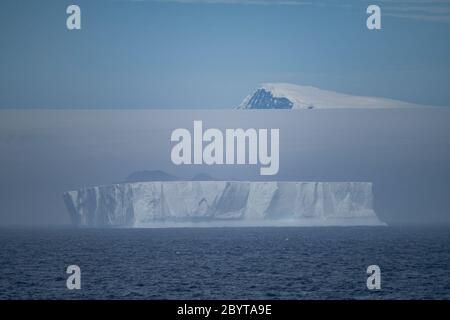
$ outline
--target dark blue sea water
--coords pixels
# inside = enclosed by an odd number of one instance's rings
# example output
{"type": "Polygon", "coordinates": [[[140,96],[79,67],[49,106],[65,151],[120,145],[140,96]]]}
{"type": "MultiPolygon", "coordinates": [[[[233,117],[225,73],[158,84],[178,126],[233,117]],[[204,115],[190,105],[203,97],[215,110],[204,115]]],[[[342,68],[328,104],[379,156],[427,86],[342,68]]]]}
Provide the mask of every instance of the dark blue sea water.
{"type": "Polygon", "coordinates": [[[75,229],[0,229],[0,299],[234,299],[450,299],[450,228],[348,227],[319,228],[211,228],[189,229],[115,229],[111,230],[75,229]],[[366,267],[375,263],[381,267],[382,290],[370,292],[366,287],[366,267]],[[71,264],[79,265],[81,269],[81,290],[66,290],[66,267],[71,264]]]}

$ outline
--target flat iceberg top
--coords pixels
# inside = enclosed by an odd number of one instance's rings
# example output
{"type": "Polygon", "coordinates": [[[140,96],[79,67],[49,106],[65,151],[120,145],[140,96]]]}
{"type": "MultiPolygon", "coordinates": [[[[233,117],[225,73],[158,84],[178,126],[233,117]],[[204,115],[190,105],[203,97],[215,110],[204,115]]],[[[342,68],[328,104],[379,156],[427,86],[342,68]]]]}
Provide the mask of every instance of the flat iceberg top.
{"type": "Polygon", "coordinates": [[[219,181],[152,181],[109,185],[90,187],[64,193],[63,197],[74,225],[92,227],[141,227],[195,225],[201,226],[224,225],[236,226],[243,225],[262,225],[266,226],[285,225],[381,225],[373,209],[372,183],[368,182],[277,182],[219,181]]]}
{"type": "Polygon", "coordinates": [[[384,98],[363,96],[349,95],[327,90],[323,90],[312,86],[304,86],[286,83],[264,83],[254,93],[246,97],[237,109],[302,109],[325,108],[387,108],[410,107],[418,107],[418,105],[402,101],[384,98]]]}

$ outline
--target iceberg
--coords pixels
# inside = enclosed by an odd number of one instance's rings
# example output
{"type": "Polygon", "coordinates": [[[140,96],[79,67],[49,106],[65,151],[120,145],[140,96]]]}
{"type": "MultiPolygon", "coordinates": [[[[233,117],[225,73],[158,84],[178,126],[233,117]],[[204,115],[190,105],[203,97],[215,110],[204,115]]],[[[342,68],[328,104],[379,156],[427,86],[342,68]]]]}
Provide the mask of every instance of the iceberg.
{"type": "Polygon", "coordinates": [[[155,227],[202,226],[276,226],[385,225],[378,218],[373,208],[372,182],[283,182],[213,181],[152,181],[146,182],[126,183],[89,187],[74,191],[64,192],[63,198],[70,215],[73,225],[81,227],[155,227]]]}

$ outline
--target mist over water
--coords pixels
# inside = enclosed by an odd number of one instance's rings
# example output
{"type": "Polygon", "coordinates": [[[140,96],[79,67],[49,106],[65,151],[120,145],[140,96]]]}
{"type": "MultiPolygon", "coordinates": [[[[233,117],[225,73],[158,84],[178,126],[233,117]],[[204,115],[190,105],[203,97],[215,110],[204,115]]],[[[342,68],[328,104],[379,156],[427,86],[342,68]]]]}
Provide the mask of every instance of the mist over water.
{"type": "Polygon", "coordinates": [[[360,110],[262,110],[243,111],[179,110],[175,112],[160,110],[69,110],[65,111],[51,110],[2,110],[0,118],[0,190],[3,198],[0,204],[0,225],[68,225],[70,220],[62,198],[63,192],[93,186],[120,182],[137,170],[162,170],[178,177],[191,177],[200,173],[206,173],[220,180],[253,181],[367,181],[373,183],[375,212],[381,220],[390,224],[450,224],[450,199],[447,194],[450,186],[450,108],[424,108],[420,109],[360,110]],[[202,119],[205,128],[280,128],[280,170],[276,176],[260,176],[258,166],[243,165],[225,166],[190,165],[177,167],[170,162],[170,133],[176,128],[191,128],[194,120],[202,119]]]}

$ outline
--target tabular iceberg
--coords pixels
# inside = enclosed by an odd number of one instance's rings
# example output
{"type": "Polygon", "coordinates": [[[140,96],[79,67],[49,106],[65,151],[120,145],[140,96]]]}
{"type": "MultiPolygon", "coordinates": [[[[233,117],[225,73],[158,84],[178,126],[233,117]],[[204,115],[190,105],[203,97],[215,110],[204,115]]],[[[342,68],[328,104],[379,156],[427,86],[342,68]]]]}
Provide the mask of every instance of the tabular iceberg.
{"type": "Polygon", "coordinates": [[[154,181],[150,182],[127,183],[84,188],[80,190],[65,192],[63,197],[74,225],[88,227],[150,227],[173,226],[246,226],[259,225],[263,226],[328,225],[383,225],[373,210],[372,184],[368,182],[256,182],[234,181],[154,181]]]}

